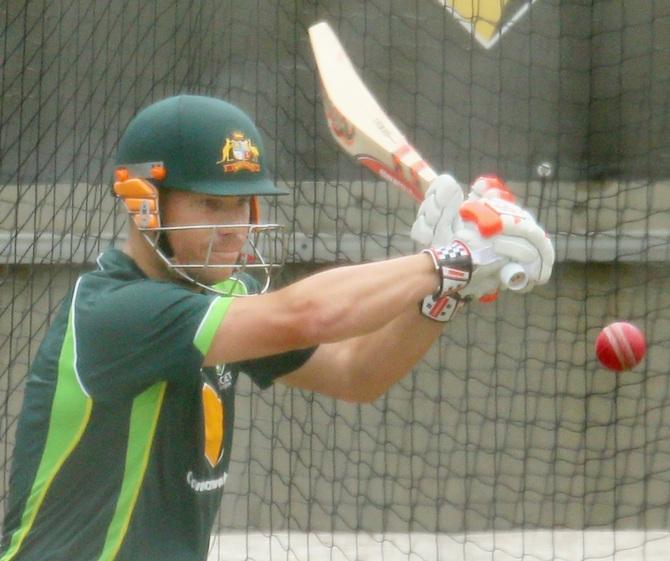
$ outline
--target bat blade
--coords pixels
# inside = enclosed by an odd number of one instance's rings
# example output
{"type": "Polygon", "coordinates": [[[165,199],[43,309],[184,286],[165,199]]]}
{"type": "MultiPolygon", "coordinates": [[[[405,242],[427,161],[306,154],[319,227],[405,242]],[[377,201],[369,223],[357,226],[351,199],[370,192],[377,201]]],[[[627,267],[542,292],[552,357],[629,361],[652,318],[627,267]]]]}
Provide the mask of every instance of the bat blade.
{"type": "MultiPolygon", "coordinates": [[[[325,21],[309,27],[310,41],[321,79],[325,112],[329,128],[334,138],[345,151],[382,178],[403,190],[420,202],[432,181],[438,176],[401,133],[375,99],[358,74],[334,32],[325,21]]],[[[527,285],[527,275],[521,266],[515,263],[508,263],[501,272],[501,283],[511,290],[521,290],[527,285]]]]}
{"type": "Polygon", "coordinates": [[[310,40],[321,79],[325,112],[330,131],[341,148],[383,179],[402,189],[418,201],[423,200],[424,193],[437,175],[394,124],[364,84],[332,29],[325,21],[309,27],[310,40]]]}

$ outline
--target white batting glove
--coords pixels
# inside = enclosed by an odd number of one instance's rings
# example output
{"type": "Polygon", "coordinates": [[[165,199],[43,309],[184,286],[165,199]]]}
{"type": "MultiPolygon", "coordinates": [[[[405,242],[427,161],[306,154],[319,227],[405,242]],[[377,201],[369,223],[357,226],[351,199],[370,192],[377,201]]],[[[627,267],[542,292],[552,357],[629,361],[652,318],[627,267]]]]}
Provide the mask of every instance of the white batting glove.
{"type": "MultiPolygon", "coordinates": [[[[411,231],[411,238],[425,246],[446,247],[452,242],[456,231],[462,228],[463,224],[457,211],[463,202],[463,192],[459,184],[451,175],[444,174],[437,177],[431,184],[419,209],[411,231]]],[[[432,319],[440,321],[448,321],[456,315],[473,296],[461,297],[458,292],[452,292],[451,295],[428,295],[421,304],[421,312],[432,319]]],[[[477,200],[485,196],[490,197],[498,196],[513,201],[514,197],[501,180],[493,176],[481,176],[472,185],[467,200],[477,200]]],[[[499,280],[495,275],[489,275],[487,280],[475,283],[479,288],[477,298],[483,302],[496,300],[498,290],[499,280]]]]}
{"type": "Polygon", "coordinates": [[[444,174],[437,177],[430,185],[420,206],[410,234],[412,239],[424,246],[445,246],[453,240],[454,233],[460,224],[458,210],[464,199],[463,190],[456,180],[450,175],[444,174]]]}
{"type": "MultiPolygon", "coordinates": [[[[495,278],[496,266],[493,262],[489,262],[484,269],[480,270],[479,276],[483,279],[485,270],[490,271],[489,279],[482,283],[481,288],[472,292],[482,301],[492,301],[496,299],[499,284],[498,279],[502,282],[503,288],[508,288],[511,283],[515,291],[520,289],[514,282],[515,280],[524,282],[528,279],[521,266],[512,264],[506,265],[505,273],[501,272],[500,279],[495,278]]],[[[479,176],[471,185],[467,200],[469,201],[492,200],[497,199],[514,204],[516,199],[503,180],[494,175],[479,176]]],[[[482,244],[474,244],[474,234],[466,234],[468,223],[464,223],[465,227],[462,237],[470,239],[473,244],[478,246],[482,244]]],[[[522,218],[533,218],[527,212],[522,218]]],[[[519,209],[522,214],[526,211],[519,209]]]]}
{"type": "Polygon", "coordinates": [[[434,294],[426,297],[421,304],[422,314],[440,321],[448,321],[462,307],[463,302],[475,299],[490,301],[495,299],[499,287],[526,293],[536,285],[545,283],[549,280],[555,257],[553,246],[543,230],[529,213],[511,202],[497,198],[482,196],[467,201],[460,206],[459,215],[462,222],[454,234],[455,240],[445,247],[423,250],[432,256],[436,269],[440,275],[440,289],[434,294]]]}
{"type": "MultiPolygon", "coordinates": [[[[546,233],[537,223],[530,213],[511,202],[497,198],[484,198],[474,201],[466,201],[458,211],[463,223],[463,228],[456,232],[456,237],[471,247],[473,254],[473,261],[478,267],[478,275],[483,279],[487,276],[493,276],[497,268],[498,278],[501,282],[501,288],[514,290],[518,292],[529,292],[534,286],[544,284],[549,280],[555,259],[554,248],[546,233]]],[[[473,295],[480,291],[472,288],[473,295]]]]}
{"type": "Polygon", "coordinates": [[[468,195],[468,200],[479,200],[483,198],[494,199],[492,198],[502,199],[515,204],[515,198],[503,180],[496,176],[492,175],[479,176],[471,185],[468,195]]]}

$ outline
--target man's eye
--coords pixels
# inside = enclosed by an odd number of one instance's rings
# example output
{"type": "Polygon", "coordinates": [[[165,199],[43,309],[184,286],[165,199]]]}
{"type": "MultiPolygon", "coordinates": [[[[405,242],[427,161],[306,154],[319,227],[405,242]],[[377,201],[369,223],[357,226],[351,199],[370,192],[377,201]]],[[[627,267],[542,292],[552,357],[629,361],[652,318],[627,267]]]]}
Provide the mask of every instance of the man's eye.
{"type": "Polygon", "coordinates": [[[202,203],[203,207],[209,210],[216,211],[218,211],[222,206],[222,202],[217,199],[211,198],[207,198],[202,201],[202,203]]]}
{"type": "Polygon", "coordinates": [[[201,208],[210,212],[219,212],[230,211],[240,209],[249,208],[251,203],[251,197],[214,197],[202,199],[200,202],[201,208]]]}

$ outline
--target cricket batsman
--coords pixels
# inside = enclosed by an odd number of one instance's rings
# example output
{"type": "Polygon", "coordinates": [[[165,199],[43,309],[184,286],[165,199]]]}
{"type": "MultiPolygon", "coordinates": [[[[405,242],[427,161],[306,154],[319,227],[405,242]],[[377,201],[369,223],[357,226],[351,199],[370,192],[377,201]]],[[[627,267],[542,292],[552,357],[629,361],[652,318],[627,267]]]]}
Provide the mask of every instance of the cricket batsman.
{"type": "Polygon", "coordinates": [[[234,105],[211,97],[183,95],[164,99],[142,110],[130,123],[118,147],[113,192],[129,215],[127,242],[119,249],[108,249],[97,258],[97,268],[80,276],[65,298],[31,366],[17,430],[0,561],[204,561],[227,476],[233,439],[235,386],[240,375],[249,376],[261,389],[279,383],[353,402],[372,402],[406,374],[433,344],[445,326],[467,302],[492,299],[501,287],[500,271],[509,263],[524,269],[528,281],[525,291],[548,281],[555,257],[549,240],[530,214],[505,198],[505,189],[479,185],[465,201],[460,186],[448,175],[437,177],[421,207],[411,234],[424,248],[415,254],[378,262],[333,268],[271,292],[268,279],[282,262],[282,251],[263,253],[280,246],[281,226],[261,222],[257,198],[284,194],[269,179],[262,139],[250,118],[234,105]]]}

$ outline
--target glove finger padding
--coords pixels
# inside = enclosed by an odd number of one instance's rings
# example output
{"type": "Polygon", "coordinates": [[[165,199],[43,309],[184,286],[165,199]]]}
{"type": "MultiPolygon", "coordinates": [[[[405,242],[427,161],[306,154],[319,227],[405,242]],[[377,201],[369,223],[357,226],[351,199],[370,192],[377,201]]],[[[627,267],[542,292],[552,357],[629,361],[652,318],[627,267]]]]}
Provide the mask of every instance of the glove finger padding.
{"type": "Polygon", "coordinates": [[[421,214],[417,216],[417,217],[412,227],[410,235],[413,240],[424,246],[432,245],[431,244],[433,237],[433,226],[427,222],[425,215],[421,214]]]}
{"type": "Polygon", "coordinates": [[[467,200],[479,200],[483,198],[496,199],[502,199],[514,203],[516,199],[507,186],[505,182],[496,176],[490,175],[478,177],[471,185],[467,200]]]}
{"type": "Polygon", "coordinates": [[[541,285],[549,281],[555,257],[554,247],[544,231],[532,218],[518,222],[511,220],[507,217],[503,217],[503,234],[494,240],[494,249],[497,254],[508,257],[510,261],[518,263],[524,267],[531,285],[541,285]]]}
{"type": "Polygon", "coordinates": [[[411,229],[411,238],[422,245],[444,246],[448,244],[453,238],[455,229],[460,222],[458,212],[464,198],[463,190],[453,177],[447,174],[439,176],[432,182],[418,210],[417,217],[411,229]]]}
{"type": "Polygon", "coordinates": [[[500,284],[500,270],[508,263],[518,264],[524,272],[527,282],[516,291],[527,292],[537,284],[544,284],[549,280],[555,257],[553,246],[543,230],[529,213],[509,201],[483,198],[476,201],[469,201],[463,204],[459,212],[464,224],[456,233],[456,238],[467,244],[473,254],[473,263],[476,267],[471,283],[465,290],[475,296],[488,293],[492,282],[482,280],[491,277],[500,284]]]}
{"type": "Polygon", "coordinates": [[[491,202],[494,206],[507,214],[501,215],[503,233],[493,246],[497,252],[508,257],[512,261],[521,264],[526,271],[529,281],[528,291],[535,285],[545,284],[549,280],[555,259],[555,252],[551,242],[544,231],[530,214],[524,210],[519,214],[519,208],[504,201],[491,202]],[[507,212],[513,209],[515,212],[507,212]]]}

